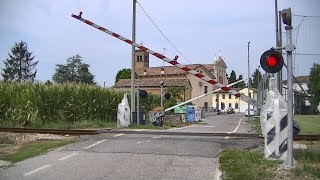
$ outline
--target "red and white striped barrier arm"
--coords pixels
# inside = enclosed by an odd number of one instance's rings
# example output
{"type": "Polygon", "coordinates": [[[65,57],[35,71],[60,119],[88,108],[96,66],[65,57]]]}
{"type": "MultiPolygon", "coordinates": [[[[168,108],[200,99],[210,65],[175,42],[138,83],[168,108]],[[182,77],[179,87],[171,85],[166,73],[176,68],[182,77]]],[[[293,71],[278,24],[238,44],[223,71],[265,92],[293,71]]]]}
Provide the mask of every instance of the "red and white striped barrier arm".
{"type": "Polygon", "coordinates": [[[260,106],[260,104],[255,100],[249,97],[239,93],[238,91],[234,90],[231,89],[231,88],[224,85],[192,69],[187,66],[178,63],[176,60],[178,57],[176,56],[174,60],[170,59],[165,56],[161,54],[151,50],[128,39],[122,36],[92,22],[81,17],[82,16],[82,12],[79,13],[81,14],[77,15],[72,14],[71,16],[76,19],[81,21],[97,29],[117,38],[131,45],[149,53],[177,67],[213,85],[238,97],[242,100],[255,106],[260,106]]]}

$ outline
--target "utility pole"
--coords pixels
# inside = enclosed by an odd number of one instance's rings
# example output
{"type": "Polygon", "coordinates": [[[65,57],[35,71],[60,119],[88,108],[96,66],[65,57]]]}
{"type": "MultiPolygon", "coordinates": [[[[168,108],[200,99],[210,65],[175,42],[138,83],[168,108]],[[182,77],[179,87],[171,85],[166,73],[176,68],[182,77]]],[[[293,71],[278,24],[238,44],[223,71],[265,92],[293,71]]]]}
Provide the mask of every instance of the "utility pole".
{"type": "MultiPolygon", "coordinates": [[[[133,112],[135,112],[135,46],[132,46],[132,56],[131,73],[131,120],[130,118],[132,124],[133,121],[133,112]]],[[[133,0],[133,9],[132,26],[132,41],[135,42],[135,38],[136,24],[136,0],[133,0]]]]}
{"type": "MultiPolygon", "coordinates": [[[[275,22],[276,38],[276,47],[282,47],[280,46],[279,45],[279,32],[278,13],[277,0],[275,0],[275,22]]],[[[277,74],[277,88],[280,93],[282,89],[282,70],[280,70],[277,74]]],[[[280,52],[281,52],[281,50],[277,50],[280,52]]]]}
{"type": "Polygon", "coordinates": [[[291,24],[285,27],[286,31],[286,37],[287,41],[285,49],[286,49],[287,53],[287,84],[288,90],[287,99],[288,117],[287,115],[288,121],[288,146],[287,165],[291,167],[293,166],[293,156],[292,158],[293,150],[293,120],[292,122],[293,116],[293,83],[292,58],[292,52],[294,49],[294,47],[292,43],[292,28],[291,24]]]}
{"type": "MultiPolygon", "coordinates": [[[[282,17],[281,11],[279,11],[279,31],[278,35],[279,33],[279,39],[277,48],[278,47],[282,47],[282,26],[281,19],[282,21],[281,15],[282,17]]],[[[279,80],[280,82],[280,86],[279,86],[280,88],[278,89],[280,94],[282,95],[282,89],[283,91],[282,84],[282,71],[281,69],[278,73],[279,80]]],[[[281,49],[279,51],[282,55],[282,49],[281,49]]]]}
{"type": "MultiPolygon", "coordinates": [[[[247,49],[248,47],[248,97],[250,97],[250,80],[249,82],[250,78],[250,66],[249,55],[250,41],[248,43],[247,49]]],[[[248,115],[248,119],[250,122],[250,105],[248,102],[248,107],[247,111],[248,115]]]]}

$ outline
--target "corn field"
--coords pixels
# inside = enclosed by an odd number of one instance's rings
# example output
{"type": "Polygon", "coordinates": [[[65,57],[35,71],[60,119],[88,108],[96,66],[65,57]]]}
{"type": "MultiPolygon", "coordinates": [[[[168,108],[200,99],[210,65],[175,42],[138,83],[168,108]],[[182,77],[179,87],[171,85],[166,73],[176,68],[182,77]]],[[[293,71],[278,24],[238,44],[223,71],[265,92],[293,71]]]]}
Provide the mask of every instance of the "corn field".
{"type": "MultiPolygon", "coordinates": [[[[123,92],[106,89],[97,86],[93,86],[74,84],[58,84],[50,85],[26,83],[8,83],[0,82],[0,124],[4,125],[25,127],[40,126],[46,123],[56,123],[65,122],[72,123],[82,121],[89,121],[100,120],[108,122],[116,122],[117,116],[117,108],[123,97],[123,92]]],[[[148,94],[147,98],[141,100],[141,110],[147,112],[159,105],[160,101],[160,97],[155,95],[148,94]]]]}

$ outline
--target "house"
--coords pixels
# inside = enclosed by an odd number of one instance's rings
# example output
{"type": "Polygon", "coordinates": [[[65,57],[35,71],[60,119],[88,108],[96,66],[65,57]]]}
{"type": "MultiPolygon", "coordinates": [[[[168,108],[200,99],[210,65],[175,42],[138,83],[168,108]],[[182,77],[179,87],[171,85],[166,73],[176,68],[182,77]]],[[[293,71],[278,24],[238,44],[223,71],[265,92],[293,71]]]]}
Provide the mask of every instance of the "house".
{"type": "MultiPolygon", "coordinates": [[[[294,95],[293,99],[294,107],[294,113],[297,114],[305,114],[309,106],[311,105],[309,99],[310,95],[308,94],[307,93],[308,87],[309,81],[310,83],[309,76],[299,76],[294,78],[293,79],[293,91],[294,95]]],[[[285,100],[287,100],[287,91],[288,93],[287,86],[287,80],[284,80],[283,82],[283,86],[282,95],[285,100]]]]}
{"type": "MultiPolygon", "coordinates": [[[[241,99],[227,92],[223,91],[219,91],[213,95],[212,104],[214,105],[213,108],[217,110],[220,109],[220,110],[224,110],[228,108],[228,107],[232,107],[235,111],[236,112],[240,113],[241,112],[245,112],[246,109],[248,109],[248,103],[244,101],[240,100],[241,99]]],[[[257,90],[253,88],[250,88],[249,96],[248,93],[248,88],[238,89],[240,88],[232,88],[232,89],[237,91],[241,94],[243,94],[250,97],[255,100],[257,100],[257,90]]],[[[256,107],[254,107],[251,105],[250,104],[250,109],[254,109],[256,107]]]]}
{"type": "MultiPolygon", "coordinates": [[[[191,99],[213,90],[214,86],[211,84],[198,78],[191,74],[177,67],[171,66],[149,67],[149,53],[141,50],[136,50],[135,55],[135,71],[138,77],[136,83],[140,88],[145,90],[149,93],[160,94],[160,82],[164,81],[163,88],[170,87],[184,87],[184,91],[182,95],[184,101],[191,99]]],[[[203,74],[208,77],[213,79],[223,84],[227,84],[226,70],[227,66],[221,56],[217,57],[212,64],[192,64],[186,65],[194,70],[203,74]]],[[[199,107],[209,108],[213,106],[212,101],[212,94],[207,96],[196,100],[192,102],[194,104],[199,107]]],[[[119,90],[129,90],[131,85],[130,80],[120,79],[113,87],[114,89],[119,90]]]]}

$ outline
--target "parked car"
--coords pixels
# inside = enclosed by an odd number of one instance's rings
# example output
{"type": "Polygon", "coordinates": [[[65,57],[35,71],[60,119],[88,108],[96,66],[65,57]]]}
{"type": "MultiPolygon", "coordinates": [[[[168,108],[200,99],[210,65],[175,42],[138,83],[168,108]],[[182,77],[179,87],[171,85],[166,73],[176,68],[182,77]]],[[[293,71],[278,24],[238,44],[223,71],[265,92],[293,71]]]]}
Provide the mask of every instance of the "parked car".
{"type": "Polygon", "coordinates": [[[245,116],[253,116],[257,113],[256,112],[254,109],[250,109],[249,112],[247,108],[245,111],[245,116]]]}
{"type": "Polygon", "coordinates": [[[232,107],[228,107],[227,109],[227,113],[230,114],[234,114],[235,113],[233,108],[232,107]]]}

